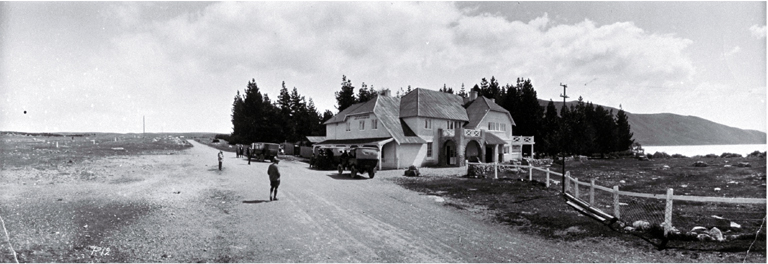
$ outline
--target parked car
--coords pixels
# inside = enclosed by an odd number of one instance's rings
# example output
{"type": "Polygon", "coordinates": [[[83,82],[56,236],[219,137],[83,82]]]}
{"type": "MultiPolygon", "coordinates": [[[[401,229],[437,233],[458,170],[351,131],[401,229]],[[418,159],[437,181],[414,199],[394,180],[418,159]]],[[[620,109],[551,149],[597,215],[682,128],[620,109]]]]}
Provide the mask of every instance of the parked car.
{"type": "Polygon", "coordinates": [[[318,169],[336,169],[340,162],[341,154],[344,150],[344,148],[338,147],[333,147],[329,148],[316,148],[312,158],[310,158],[310,167],[318,169]]]}
{"type": "Polygon", "coordinates": [[[338,166],[339,175],[342,175],[344,170],[350,170],[352,178],[356,177],[358,172],[363,173],[367,172],[370,178],[374,178],[379,161],[379,152],[378,148],[372,147],[353,147],[348,151],[347,155],[343,155],[338,166]]]}
{"type": "Polygon", "coordinates": [[[275,156],[276,158],[280,147],[279,144],[259,142],[251,144],[251,157],[258,161],[270,160],[274,160],[275,156]]]}

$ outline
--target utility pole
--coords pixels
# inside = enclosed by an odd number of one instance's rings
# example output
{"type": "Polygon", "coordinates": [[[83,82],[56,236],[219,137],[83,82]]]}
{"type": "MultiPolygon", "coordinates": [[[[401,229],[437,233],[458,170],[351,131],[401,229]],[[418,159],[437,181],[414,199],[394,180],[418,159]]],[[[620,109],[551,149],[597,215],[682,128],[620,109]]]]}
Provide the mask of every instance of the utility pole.
{"type": "MultiPolygon", "coordinates": [[[[565,119],[563,115],[562,108],[561,110],[561,141],[562,163],[562,180],[561,184],[562,186],[563,194],[565,194],[565,144],[565,119]]],[[[559,96],[564,98],[563,99],[563,108],[567,107],[566,106],[566,98],[569,98],[567,97],[566,92],[567,84],[564,84],[560,83],[560,87],[562,85],[564,93],[559,96]]]]}

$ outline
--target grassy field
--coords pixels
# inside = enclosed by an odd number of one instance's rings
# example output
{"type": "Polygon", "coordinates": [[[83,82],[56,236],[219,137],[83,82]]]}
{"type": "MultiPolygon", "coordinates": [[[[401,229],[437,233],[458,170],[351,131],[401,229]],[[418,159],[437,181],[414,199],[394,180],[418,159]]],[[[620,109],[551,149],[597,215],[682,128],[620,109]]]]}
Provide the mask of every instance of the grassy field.
{"type": "Polygon", "coordinates": [[[112,156],[146,154],[165,154],[192,147],[181,135],[167,134],[118,134],[114,133],[64,134],[57,134],[61,136],[26,134],[13,133],[0,135],[0,169],[19,168],[54,169],[62,165],[77,163],[90,159],[112,156]]]}
{"type": "MultiPolygon", "coordinates": [[[[402,177],[395,180],[401,186],[427,194],[448,197],[446,205],[487,215],[491,220],[506,223],[512,228],[554,240],[608,247],[616,243],[631,245],[639,250],[628,254],[649,254],[658,255],[660,262],[741,262],[746,257],[746,262],[766,262],[765,226],[757,237],[757,242],[752,245],[755,235],[746,234],[743,238],[725,242],[669,241],[666,250],[659,251],[656,246],[661,241],[644,236],[636,236],[614,230],[588,217],[582,215],[566,205],[561,193],[561,186],[555,185],[547,189],[541,181],[520,181],[528,177],[527,171],[520,173],[502,173],[499,180],[487,178],[469,178],[453,169],[422,169],[422,177],[402,177]],[[752,246],[748,257],[745,251],[752,246]]],[[[713,158],[701,160],[708,163],[710,167],[692,167],[693,163],[700,159],[665,159],[642,161],[631,159],[609,160],[595,160],[567,163],[565,168],[581,181],[596,180],[597,184],[610,187],[617,185],[623,190],[638,192],[664,194],[667,188],[674,188],[676,194],[701,196],[765,198],[766,158],[743,158],[727,159],[713,158]],[[741,162],[748,162],[753,166],[744,168],[727,166],[741,162]]],[[[677,202],[673,216],[673,224],[682,226],[695,225],[708,226],[713,223],[712,215],[720,215],[742,224],[742,233],[757,232],[765,214],[765,205],[738,205],[677,202]]],[[[663,215],[663,204],[648,202],[642,209],[648,211],[646,217],[663,215]]],[[[621,211],[629,212],[638,205],[628,200],[629,205],[621,211]]],[[[560,171],[561,166],[552,166],[551,170],[560,171]]],[[[610,213],[610,209],[600,208],[610,213]]],[[[643,216],[627,215],[635,218],[643,216]]],[[[726,234],[734,234],[729,230],[726,234]]]]}

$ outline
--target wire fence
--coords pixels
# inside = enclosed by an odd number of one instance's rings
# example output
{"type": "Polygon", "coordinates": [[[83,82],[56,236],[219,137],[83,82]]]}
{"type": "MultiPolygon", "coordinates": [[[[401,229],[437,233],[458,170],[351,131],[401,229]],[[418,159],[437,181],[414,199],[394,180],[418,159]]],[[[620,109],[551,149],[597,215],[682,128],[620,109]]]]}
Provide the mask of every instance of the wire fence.
{"type": "Polygon", "coordinates": [[[605,223],[615,230],[641,237],[661,247],[674,247],[719,250],[735,250],[760,249],[765,250],[766,236],[764,225],[766,214],[766,198],[731,198],[675,195],[673,189],[668,189],[663,193],[654,194],[623,191],[617,186],[607,187],[599,185],[594,179],[580,180],[566,172],[565,177],[560,173],[531,165],[497,164],[489,163],[469,163],[468,176],[499,178],[512,178],[543,183],[548,188],[563,188],[565,196],[575,201],[575,209],[599,216],[601,215],[613,217],[615,221],[605,223]]]}

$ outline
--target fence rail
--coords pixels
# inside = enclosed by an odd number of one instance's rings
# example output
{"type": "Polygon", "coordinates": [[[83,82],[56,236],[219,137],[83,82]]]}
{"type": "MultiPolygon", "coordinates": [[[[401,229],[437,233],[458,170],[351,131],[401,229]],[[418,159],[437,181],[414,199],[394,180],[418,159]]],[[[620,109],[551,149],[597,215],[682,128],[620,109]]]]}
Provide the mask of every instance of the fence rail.
{"type": "Polygon", "coordinates": [[[614,217],[621,219],[622,212],[637,218],[656,218],[664,229],[664,235],[674,229],[673,220],[673,207],[676,201],[707,203],[719,203],[749,205],[755,205],[766,204],[766,198],[738,198],[695,196],[675,195],[673,188],[668,188],[664,194],[658,194],[623,191],[619,190],[619,186],[606,187],[595,184],[594,178],[588,182],[580,181],[567,171],[565,175],[552,171],[548,168],[541,168],[530,165],[500,164],[491,163],[466,163],[470,166],[479,166],[492,167],[494,178],[498,178],[499,171],[504,171],[512,167],[518,175],[527,170],[529,182],[534,179],[534,171],[536,171],[536,178],[544,177],[545,186],[549,188],[551,182],[558,184],[558,180],[553,180],[552,177],[564,178],[564,188],[566,193],[570,193],[574,197],[579,198],[583,195],[588,195],[588,203],[590,207],[612,208],[614,217]],[[641,201],[636,198],[652,199],[657,201],[641,201]],[[629,203],[640,206],[645,208],[632,208],[629,203]],[[588,188],[587,193],[581,193],[581,188],[588,188]],[[596,196],[601,197],[596,204],[596,196]],[[622,210],[622,206],[629,207],[622,210]],[[663,215],[663,223],[661,220],[663,215]]]}

